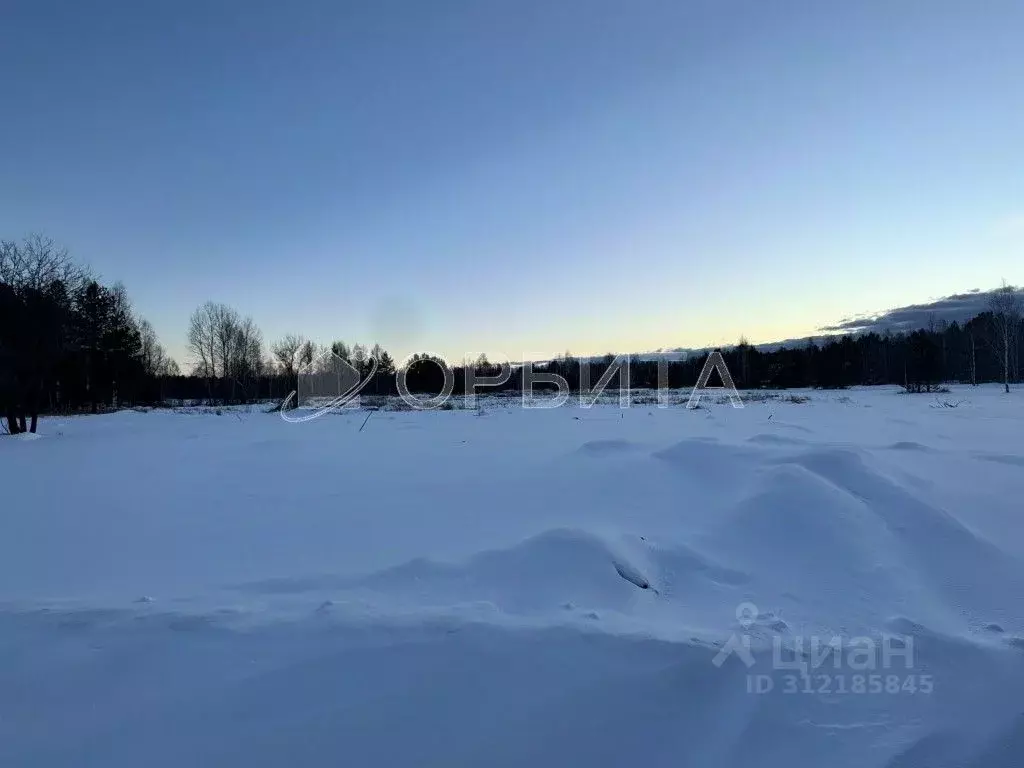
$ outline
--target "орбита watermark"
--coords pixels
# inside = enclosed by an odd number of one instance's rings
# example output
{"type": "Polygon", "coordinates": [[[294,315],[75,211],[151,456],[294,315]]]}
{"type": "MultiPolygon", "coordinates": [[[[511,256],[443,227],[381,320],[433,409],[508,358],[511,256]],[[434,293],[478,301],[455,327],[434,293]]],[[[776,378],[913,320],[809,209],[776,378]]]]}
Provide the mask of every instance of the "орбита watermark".
{"type": "Polygon", "coordinates": [[[753,694],[769,693],[835,695],[901,695],[930,694],[935,689],[933,676],[915,672],[913,636],[885,634],[876,637],[843,637],[839,635],[772,636],[770,665],[766,664],[764,649],[765,640],[761,637],[755,654],[754,635],[762,616],[751,602],[737,606],[736,615],[743,631],[732,634],[711,662],[720,668],[733,656],[748,669],[745,680],[746,692],[753,694]]]}
{"type": "MultiPolygon", "coordinates": [[[[523,409],[548,409],[566,406],[575,390],[580,408],[589,409],[615,383],[619,408],[630,408],[632,400],[629,356],[610,357],[600,360],[581,359],[573,362],[574,387],[565,373],[525,360],[517,365],[505,361],[484,373],[468,362],[460,368],[462,385],[456,395],[456,373],[440,355],[424,354],[411,356],[385,375],[394,377],[394,387],[387,381],[385,391],[394,391],[404,404],[414,410],[443,409],[453,396],[463,397],[465,408],[475,408],[479,392],[503,386],[515,377],[523,409]],[[442,387],[435,393],[413,392],[409,385],[410,370],[414,364],[438,366],[442,387]]],[[[327,349],[319,355],[308,354],[308,359],[295,362],[296,389],[285,398],[280,409],[281,418],[290,422],[306,422],[342,408],[359,407],[360,395],[379,374],[379,361],[371,357],[355,361],[340,357],[327,349]]],[[[714,350],[708,356],[686,404],[687,409],[697,408],[705,391],[716,391],[725,394],[734,408],[744,408],[743,403],[721,351],[714,350]],[[720,387],[708,386],[712,373],[717,373],[722,383],[720,387]]],[[[669,408],[669,361],[661,357],[657,362],[656,408],[669,408]]]]}
{"type": "Polygon", "coordinates": [[[379,362],[371,357],[357,366],[329,350],[315,358],[311,357],[301,365],[297,377],[297,390],[291,392],[282,403],[280,409],[281,418],[291,423],[300,423],[313,420],[338,409],[358,405],[360,394],[370,383],[377,373],[379,362]],[[298,414],[288,411],[293,400],[305,403],[308,407],[298,414]]]}

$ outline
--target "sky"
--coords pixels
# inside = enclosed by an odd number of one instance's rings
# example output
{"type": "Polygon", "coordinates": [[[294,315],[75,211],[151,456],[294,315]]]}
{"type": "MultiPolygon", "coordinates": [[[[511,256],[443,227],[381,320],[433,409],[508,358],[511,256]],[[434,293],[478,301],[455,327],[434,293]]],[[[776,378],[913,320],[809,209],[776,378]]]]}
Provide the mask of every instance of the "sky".
{"type": "Polygon", "coordinates": [[[319,341],[380,342],[397,357],[424,350],[455,360],[485,352],[493,359],[541,359],[567,350],[582,355],[800,338],[850,317],[1024,279],[1024,5],[1017,0],[635,0],[274,0],[0,0],[0,238],[44,232],[111,283],[118,279],[185,369],[188,315],[205,300],[221,301],[254,318],[268,342],[293,331],[319,341]]]}

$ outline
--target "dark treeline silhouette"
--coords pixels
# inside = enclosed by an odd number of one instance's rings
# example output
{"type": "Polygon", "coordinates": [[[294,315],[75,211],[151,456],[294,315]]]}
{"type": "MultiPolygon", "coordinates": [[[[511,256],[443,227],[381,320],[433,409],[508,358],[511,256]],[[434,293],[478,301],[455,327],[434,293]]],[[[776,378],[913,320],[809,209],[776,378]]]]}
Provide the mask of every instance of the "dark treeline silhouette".
{"type": "MultiPolygon", "coordinates": [[[[266,347],[256,322],[225,305],[207,301],[190,317],[186,340],[194,369],[185,376],[167,355],[148,322],[135,314],[122,284],[104,285],[49,239],[36,235],[19,242],[0,241],[0,423],[11,433],[34,431],[39,413],[101,410],[123,406],[192,403],[225,404],[283,400],[298,389],[303,374],[333,375],[339,361],[366,383],[362,394],[389,396],[399,393],[395,359],[380,346],[349,345],[339,340],[324,346],[292,333],[266,347]]],[[[762,350],[743,341],[721,352],[738,388],[841,388],[853,385],[898,384],[910,391],[931,391],[944,382],[970,383],[1001,382],[1008,392],[1010,383],[1021,379],[1020,352],[1024,338],[1019,293],[1005,285],[990,295],[989,309],[963,324],[939,322],[908,334],[878,333],[837,336],[779,349],[762,350]]],[[[412,394],[437,395],[449,387],[456,394],[466,393],[474,381],[498,379],[503,369],[484,357],[452,367],[428,354],[416,354],[404,362],[401,379],[412,394]]],[[[526,387],[531,371],[534,391],[554,390],[551,373],[564,378],[572,391],[593,389],[609,366],[623,362],[613,355],[582,360],[567,353],[553,360],[512,368],[506,381],[476,391],[515,391],[526,387]]],[[[705,352],[680,360],[629,359],[627,378],[621,372],[609,380],[607,388],[683,388],[695,385],[708,357],[705,352]]]]}
{"type": "Polygon", "coordinates": [[[35,432],[39,413],[66,410],[94,411],[119,403],[160,399],[162,377],[178,372],[175,364],[165,354],[149,324],[135,315],[123,285],[104,286],[49,239],[35,234],[22,242],[0,241],[0,421],[9,433],[35,432]]]}
{"type": "MultiPolygon", "coordinates": [[[[942,383],[1016,382],[1021,380],[1020,350],[1024,344],[1024,325],[1018,312],[1010,318],[1011,330],[1004,345],[1001,330],[1005,320],[998,312],[986,311],[964,324],[939,322],[908,334],[878,334],[846,335],[765,352],[743,341],[721,352],[736,385],[739,389],[840,388],[856,385],[898,384],[913,392],[932,391],[942,383]]],[[[630,358],[628,383],[631,388],[694,387],[707,359],[707,353],[673,361],[630,358]]],[[[564,378],[572,391],[594,388],[602,373],[618,359],[610,354],[601,359],[577,359],[567,353],[557,359],[532,366],[534,374],[554,373],[564,378]]],[[[411,366],[407,379],[410,392],[439,393],[445,383],[442,367],[424,356],[411,366]]],[[[464,367],[453,368],[454,392],[464,392],[473,374],[464,367]]],[[[515,366],[507,383],[490,389],[511,390],[523,388],[524,370],[515,366]]],[[[500,367],[479,359],[471,368],[479,376],[497,376],[500,367]]],[[[556,385],[540,381],[534,384],[534,390],[554,389],[556,385]]],[[[613,390],[625,383],[617,374],[607,386],[613,390]]]]}

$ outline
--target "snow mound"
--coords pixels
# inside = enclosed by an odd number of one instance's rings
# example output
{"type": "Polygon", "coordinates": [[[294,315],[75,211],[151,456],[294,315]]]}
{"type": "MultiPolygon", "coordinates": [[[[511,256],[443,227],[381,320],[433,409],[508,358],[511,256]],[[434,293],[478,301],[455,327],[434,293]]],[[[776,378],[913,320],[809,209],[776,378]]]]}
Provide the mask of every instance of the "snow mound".
{"type": "Polygon", "coordinates": [[[747,497],[720,518],[716,531],[708,536],[708,547],[727,562],[740,564],[744,571],[761,574],[780,592],[807,594],[805,584],[809,577],[814,579],[814,595],[826,609],[827,602],[841,600],[844,595],[855,594],[884,612],[888,611],[890,598],[908,579],[884,522],[861,500],[798,464],[787,463],[768,467],[761,472],[747,497]]]}
{"type": "MultiPolygon", "coordinates": [[[[475,619],[501,621],[504,615],[537,618],[556,616],[568,606],[574,611],[639,618],[659,616],[662,623],[674,610],[665,603],[681,592],[697,592],[723,584],[740,584],[748,578],[745,574],[722,566],[683,545],[655,545],[636,535],[600,535],[580,529],[552,529],[505,548],[485,551],[457,563],[418,558],[394,567],[358,577],[330,575],[265,580],[241,585],[238,590],[253,595],[291,595],[309,600],[325,598],[338,605],[357,600],[374,605],[382,613],[403,613],[414,609],[421,614],[443,614],[472,605],[485,609],[475,619]]],[[[658,622],[650,626],[639,623],[630,624],[630,630],[657,633],[658,622]]]]}

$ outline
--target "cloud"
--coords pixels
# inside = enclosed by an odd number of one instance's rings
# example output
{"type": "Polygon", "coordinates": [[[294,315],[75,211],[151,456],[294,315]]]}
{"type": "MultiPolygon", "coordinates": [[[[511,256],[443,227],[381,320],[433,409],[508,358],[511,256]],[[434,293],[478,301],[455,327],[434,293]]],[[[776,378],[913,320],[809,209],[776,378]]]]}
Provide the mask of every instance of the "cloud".
{"type": "MultiPolygon", "coordinates": [[[[848,318],[836,324],[818,328],[816,333],[801,337],[757,344],[756,348],[763,352],[772,352],[780,349],[804,346],[810,341],[820,345],[832,336],[872,332],[908,333],[943,321],[964,323],[988,309],[989,296],[997,289],[985,291],[976,288],[930,302],[891,309],[885,312],[848,318]]],[[[712,345],[701,348],[670,348],[632,354],[635,360],[685,360],[690,357],[702,355],[717,347],[712,345]]],[[[1024,303],[1024,288],[1015,288],[1018,297],[1024,303]]],[[[599,356],[591,360],[601,360],[599,356]]]]}
{"type": "MultiPolygon", "coordinates": [[[[890,331],[894,333],[907,332],[927,327],[932,323],[956,321],[962,323],[985,311],[991,292],[974,289],[965,293],[948,296],[929,303],[911,305],[890,310],[883,313],[846,319],[835,325],[824,327],[818,330],[826,333],[847,332],[890,331]]],[[[1024,290],[1017,289],[1018,294],[1024,300],[1024,290]]]]}

